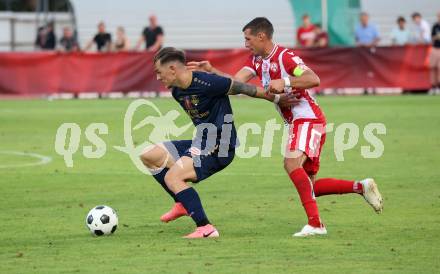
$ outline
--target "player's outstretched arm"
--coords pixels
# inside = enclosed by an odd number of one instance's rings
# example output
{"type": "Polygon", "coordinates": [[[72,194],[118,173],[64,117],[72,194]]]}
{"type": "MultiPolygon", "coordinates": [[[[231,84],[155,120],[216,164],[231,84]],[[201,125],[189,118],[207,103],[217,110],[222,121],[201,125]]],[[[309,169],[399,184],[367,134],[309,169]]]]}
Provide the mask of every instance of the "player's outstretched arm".
{"type": "Polygon", "coordinates": [[[213,67],[209,61],[205,60],[203,61],[191,61],[186,64],[187,69],[194,71],[202,71],[210,73],[214,73],[220,76],[231,78],[231,76],[213,67]]]}
{"type": "Polygon", "coordinates": [[[192,61],[187,63],[186,65],[187,69],[194,71],[203,71],[205,72],[217,74],[217,75],[229,78],[242,82],[247,82],[253,78],[254,76],[250,70],[244,69],[243,68],[239,71],[233,76],[219,70],[212,66],[211,62],[204,60],[206,61],[192,61]]]}
{"type": "Polygon", "coordinates": [[[296,96],[292,94],[274,94],[266,92],[261,88],[256,86],[245,83],[239,82],[241,81],[232,80],[230,88],[227,94],[230,95],[244,94],[251,97],[263,99],[274,103],[280,105],[280,107],[288,107],[297,104],[300,100],[296,98],[296,96]]]}

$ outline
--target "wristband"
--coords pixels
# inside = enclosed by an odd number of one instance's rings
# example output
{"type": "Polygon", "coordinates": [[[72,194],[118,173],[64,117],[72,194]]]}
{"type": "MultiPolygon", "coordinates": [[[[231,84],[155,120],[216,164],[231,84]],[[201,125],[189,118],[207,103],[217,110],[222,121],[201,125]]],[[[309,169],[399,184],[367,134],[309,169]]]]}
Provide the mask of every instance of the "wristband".
{"type": "Polygon", "coordinates": [[[285,85],[285,87],[291,87],[290,78],[289,77],[285,77],[283,78],[285,85]]]}
{"type": "Polygon", "coordinates": [[[279,94],[275,94],[274,97],[273,103],[276,104],[278,104],[280,100],[280,96],[281,97],[279,94]]]}

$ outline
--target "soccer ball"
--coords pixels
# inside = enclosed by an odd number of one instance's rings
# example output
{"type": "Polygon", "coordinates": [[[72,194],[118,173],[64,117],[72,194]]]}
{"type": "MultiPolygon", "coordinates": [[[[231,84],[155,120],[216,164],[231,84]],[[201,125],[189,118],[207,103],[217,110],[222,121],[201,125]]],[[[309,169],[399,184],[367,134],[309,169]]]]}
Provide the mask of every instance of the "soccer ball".
{"type": "Polygon", "coordinates": [[[97,236],[108,235],[112,234],[116,231],[118,223],[118,218],[116,213],[113,209],[109,207],[104,205],[100,205],[95,207],[90,210],[86,217],[86,224],[88,228],[92,234],[97,236]]]}

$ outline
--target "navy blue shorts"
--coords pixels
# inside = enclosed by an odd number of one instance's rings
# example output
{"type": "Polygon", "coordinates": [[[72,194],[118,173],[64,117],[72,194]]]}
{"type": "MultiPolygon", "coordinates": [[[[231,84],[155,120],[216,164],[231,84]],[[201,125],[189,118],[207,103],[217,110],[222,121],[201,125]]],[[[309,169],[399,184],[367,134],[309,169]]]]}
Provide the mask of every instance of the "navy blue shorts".
{"type": "Polygon", "coordinates": [[[196,173],[197,179],[194,183],[197,183],[207,178],[223,169],[231,163],[235,155],[235,148],[230,148],[227,156],[219,156],[217,151],[207,155],[193,156],[190,151],[190,149],[192,146],[192,140],[178,140],[176,141],[171,141],[163,143],[167,149],[176,161],[182,157],[187,156],[192,158],[194,162],[194,168],[196,173]]]}

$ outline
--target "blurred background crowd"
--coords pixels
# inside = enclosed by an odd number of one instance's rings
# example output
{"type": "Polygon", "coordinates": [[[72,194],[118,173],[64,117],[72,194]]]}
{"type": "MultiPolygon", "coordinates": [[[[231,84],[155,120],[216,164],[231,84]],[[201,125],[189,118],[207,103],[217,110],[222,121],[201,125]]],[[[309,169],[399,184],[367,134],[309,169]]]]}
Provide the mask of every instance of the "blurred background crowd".
{"type": "MultiPolygon", "coordinates": [[[[2,62],[8,65],[3,74],[5,89],[10,93],[23,93],[33,90],[37,92],[107,90],[160,90],[150,72],[135,70],[132,62],[142,62],[142,58],[121,60],[110,53],[104,57],[101,53],[128,52],[155,52],[164,46],[172,46],[183,49],[193,58],[215,58],[227,70],[235,71],[241,64],[240,58],[235,59],[237,53],[246,54],[241,28],[257,15],[267,17],[275,28],[274,43],[291,48],[296,48],[307,63],[314,66],[326,80],[322,88],[347,89],[354,88],[373,89],[372,94],[378,88],[405,90],[429,90],[440,94],[440,2],[436,0],[403,0],[399,1],[361,0],[274,0],[270,2],[259,0],[242,0],[228,3],[217,0],[167,0],[155,1],[133,0],[0,0],[0,51],[4,52],[2,62]],[[45,86],[38,86],[42,83],[35,73],[44,71],[39,67],[28,71],[29,81],[18,81],[15,86],[8,86],[12,76],[6,76],[15,65],[13,52],[36,52],[35,56],[42,56],[41,52],[58,52],[63,54],[81,52],[92,53],[101,57],[93,59],[78,55],[63,60],[63,68],[70,68],[73,60],[76,66],[107,68],[113,68],[104,76],[112,76],[115,80],[102,79],[102,85],[96,85],[96,77],[89,83],[84,75],[76,75],[80,80],[77,87],[65,87],[59,84],[66,81],[54,81],[73,71],[63,70],[45,86]],[[130,78],[117,77],[121,70],[130,72],[130,78]],[[404,75],[411,75],[410,79],[404,75]]],[[[50,70],[53,59],[38,60],[50,70]]],[[[19,56],[24,62],[29,60],[27,54],[19,56]]],[[[13,76],[19,78],[26,74],[22,72],[13,76]]],[[[88,75],[94,70],[86,70],[88,75]]]]}
{"type": "MultiPolygon", "coordinates": [[[[44,25],[39,27],[35,43],[35,50],[88,51],[95,50],[99,52],[140,50],[155,51],[161,48],[164,42],[164,29],[158,23],[157,15],[151,14],[148,18],[149,24],[143,28],[137,41],[131,41],[127,35],[124,26],[117,26],[115,33],[108,32],[105,21],[100,21],[97,25],[97,32],[82,48],[79,43],[77,37],[72,28],[67,26],[63,27],[61,37],[57,39],[59,34],[55,33],[54,22],[51,21],[44,25]]],[[[359,21],[354,30],[353,35],[357,46],[367,46],[365,47],[377,46],[383,36],[389,36],[390,45],[425,44],[433,43],[434,47],[438,47],[440,42],[440,11],[438,11],[436,22],[429,22],[423,18],[419,12],[413,12],[410,19],[403,16],[396,16],[396,24],[390,33],[381,34],[367,12],[361,12],[359,15],[359,21]]],[[[302,15],[302,24],[296,29],[296,47],[326,47],[330,46],[328,33],[323,29],[320,22],[313,23],[309,14],[302,15]]]]}

